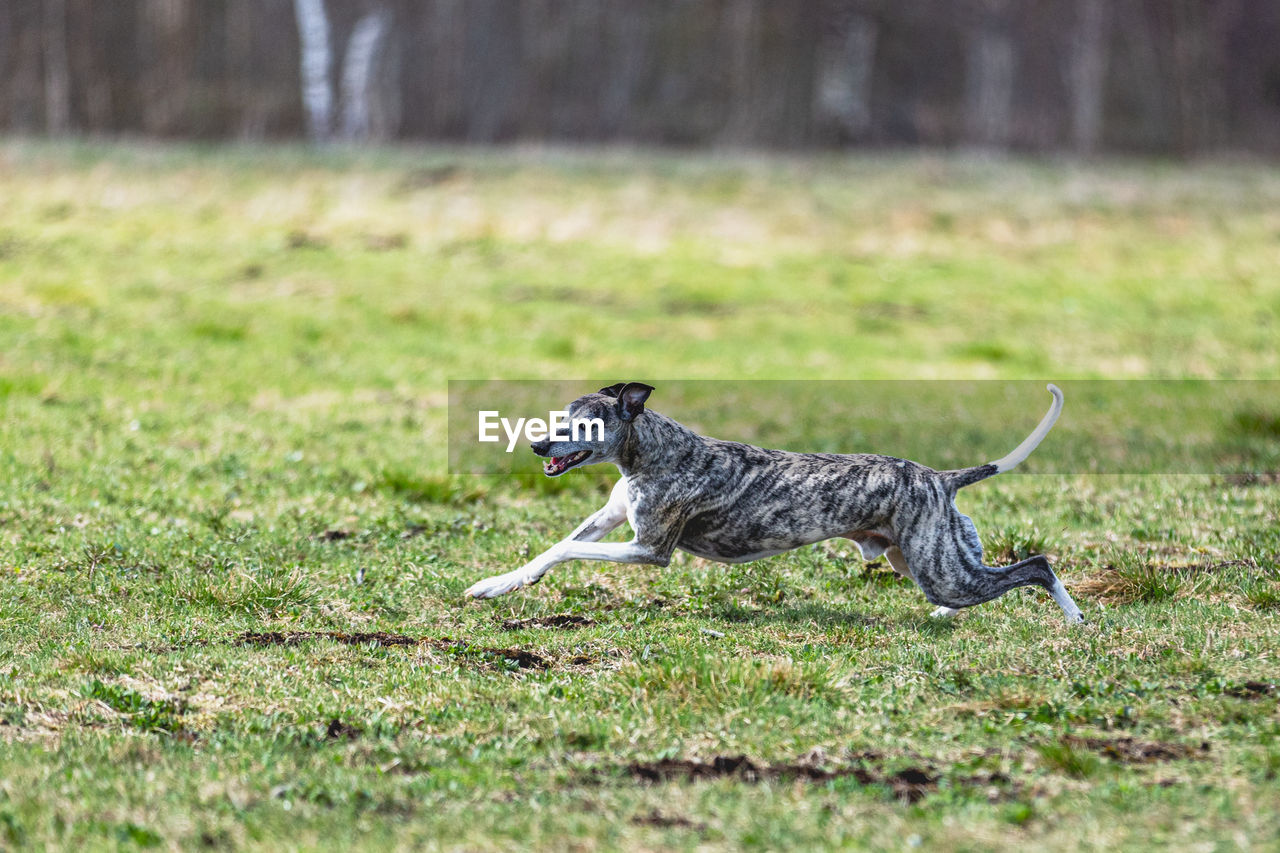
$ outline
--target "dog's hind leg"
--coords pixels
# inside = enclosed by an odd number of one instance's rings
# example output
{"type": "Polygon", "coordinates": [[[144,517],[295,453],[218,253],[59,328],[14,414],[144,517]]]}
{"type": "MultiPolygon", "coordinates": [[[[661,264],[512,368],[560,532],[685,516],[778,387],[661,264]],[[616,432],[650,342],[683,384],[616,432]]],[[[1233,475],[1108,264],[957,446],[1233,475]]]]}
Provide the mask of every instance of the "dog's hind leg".
{"type": "MultiPolygon", "coordinates": [[[[975,526],[971,518],[955,509],[953,504],[954,532],[961,541],[965,551],[973,559],[981,563],[983,550],[980,539],[975,526]]],[[[941,605],[929,614],[933,618],[943,619],[952,617],[959,612],[958,608],[941,605]]]]}
{"type": "Polygon", "coordinates": [[[929,530],[913,532],[902,538],[902,548],[916,580],[930,602],[940,606],[934,615],[949,615],[943,608],[951,611],[980,604],[998,597],[1015,588],[1032,585],[1045,588],[1062,609],[1069,623],[1084,622],[1082,614],[1043,556],[1034,556],[1007,567],[986,566],[982,561],[981,548],[970,520],[957,512],[947,521],[929,530]]]}
{"type": "MultiPolygon", "coordinates": [[[[849,537],[858,544],[865,560],[871,560],[883,554],[896,574],[908,580],[916,582],[902,550],[885,537],[877,534],[858,533],[849,537]]],[[[940,606],[930,615],[937,618],[953,616],[958,611],[952,608],[940,606]]]]}
{"type": "MultiPolygon", "coordinates": [[[[879,534],[869,534],[862,531],[849,536],[859,547],[865,560],[872,560],[883,554],[887,559],[894,572],[907,580],[916,581],[901,549],[889,539],[879,534]]],[[[931,613],[931,617],[940,618],[949,617],[958,612],[956,609],[940,605],[931,613]]]]}
{"type": "Polygon", "coordinates": [[[1054,582],[1052,587],[1049,591],[1056,602],[1062,609],[1069,622],[1081,623],[1085,621],[1082,613],[1060,580],[1054,573],[1054,582]]]}
{"type": "Polygon", "coordinates": [[[1045,557],[1037,555],[1006,567],[974,566],[965,570],[965,576],[961,582],[951,586],[945,598],[936,603],[955,608],[974,606],[996,598],[1015,588],[1034,585],[1046,589],[1061,608],[1069,622],[1079,623],[1084,621],[1082,613],[1050,566],[1045,557]]]}
{"type": "MultiPolygon", "coordinates": [[[[886,556],[895,572],[901,576],[915,582],[915,578],[907,564],[905,556],[898,546],[894,545],[886,550],[886,556]]],[[[953,607],[939,606],[930,614],[932,618],[948,618],[954,615],[959,611],[953,607]]]]}
{"type": "Polygon", "coordinates": [[[894,571],[903,578],[914,581],[915,579],[906,561],[905,555],[897,545],[892,545],[886,549],[885,555],[894,571]]]}

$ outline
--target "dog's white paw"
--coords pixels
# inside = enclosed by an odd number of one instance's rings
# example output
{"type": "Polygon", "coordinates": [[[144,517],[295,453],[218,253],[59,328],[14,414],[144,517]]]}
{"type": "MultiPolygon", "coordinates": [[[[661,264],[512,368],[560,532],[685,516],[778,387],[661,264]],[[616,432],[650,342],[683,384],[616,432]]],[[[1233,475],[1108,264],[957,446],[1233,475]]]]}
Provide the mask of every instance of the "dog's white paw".
{"type": "Polygon", "coordinates": [[[508,573],[500,575],[493,576],[477,582],[468,588],[464,594],[469,597],[480,599],[493,598],[513,591],[525,585],[524,581],[520,573],[508,573]]]}
{"type": "Polygon", "coordinates": [[[957,609],[944,606],[938,606],[930,615],[930,617],[936,619],[945,619],[953,617],[959,612],[957,609]]]}

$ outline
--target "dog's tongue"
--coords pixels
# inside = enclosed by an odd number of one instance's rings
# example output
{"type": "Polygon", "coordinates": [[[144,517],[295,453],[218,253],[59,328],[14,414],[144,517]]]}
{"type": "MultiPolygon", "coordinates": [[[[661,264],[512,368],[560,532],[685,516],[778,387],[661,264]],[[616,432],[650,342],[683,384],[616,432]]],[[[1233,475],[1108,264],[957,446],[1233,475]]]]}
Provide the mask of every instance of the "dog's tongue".
{"type": "Polygon", "coordinates": [[[544,465],[544,470],[549,473],[559,473],[579,461],[586,455],[580,451],[557,457],[550,457],[544,465]]]}

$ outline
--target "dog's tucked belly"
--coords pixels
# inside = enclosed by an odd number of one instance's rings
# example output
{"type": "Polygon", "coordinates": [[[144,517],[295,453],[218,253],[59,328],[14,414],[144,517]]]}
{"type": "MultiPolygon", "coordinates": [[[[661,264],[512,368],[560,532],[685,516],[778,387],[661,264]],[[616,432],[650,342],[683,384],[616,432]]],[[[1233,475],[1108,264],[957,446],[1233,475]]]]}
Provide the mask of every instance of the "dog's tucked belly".
{"type": "Polygon", "coordinates": [[[739,563],[748,562],[783,553],[806,543],[787,544],[781,547],[760,548],[760,543],[744,543],[737,545],[730,543],[716,543],[703,539],[688,541],[682,539],[678,544],[678,548],[699,557],[726,563],[739,563]]]}
{"type": "Polygon", "coordinates": [[[727,563],[747,562],[782,553],[803,546],[846,534],[849,528],[843,520],[807,518],[785,527],[763,521],[753,523],[748,519],[726,517],[725,513],[715,512],[696,516],[687,523],[676,543],[678,548],[694,555],[727,563]]]}

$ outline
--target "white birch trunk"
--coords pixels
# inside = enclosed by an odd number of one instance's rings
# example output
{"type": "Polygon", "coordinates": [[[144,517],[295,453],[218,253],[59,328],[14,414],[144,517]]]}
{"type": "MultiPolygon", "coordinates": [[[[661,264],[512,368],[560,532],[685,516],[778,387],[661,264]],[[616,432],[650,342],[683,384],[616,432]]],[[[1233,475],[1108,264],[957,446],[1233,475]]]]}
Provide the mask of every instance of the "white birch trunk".
{"type": "Polygon", "coordinates": [[[331,133],[334,96],[331,81],[332,56],[330,46],[330,32],[329,23],[323,0],[294,0],[294,7],[298,25],[301,47],[302,97],[307,114],[309,133],[312,141],[323,141],[328,139],[331,133]]]}
{"type": "Polygon", "coordinates": [[[370,102],[372,98],[374,74],[381,46],[389,24],[390,14],[383,9],[362,17],[355,27],[349,40],[343,64],[342,85],[342,100],[343,108],[342,131],[343,138],[349,140],[361,140],[370,138],[372,130],[370,102]]]}

